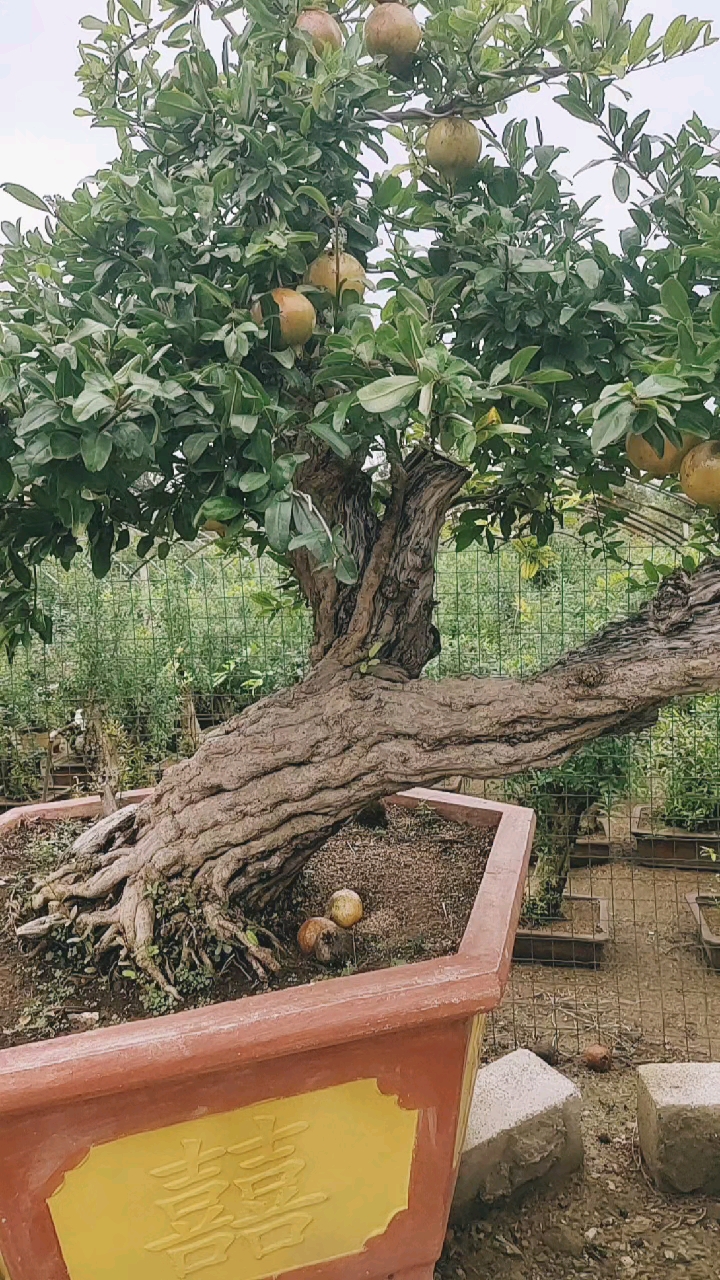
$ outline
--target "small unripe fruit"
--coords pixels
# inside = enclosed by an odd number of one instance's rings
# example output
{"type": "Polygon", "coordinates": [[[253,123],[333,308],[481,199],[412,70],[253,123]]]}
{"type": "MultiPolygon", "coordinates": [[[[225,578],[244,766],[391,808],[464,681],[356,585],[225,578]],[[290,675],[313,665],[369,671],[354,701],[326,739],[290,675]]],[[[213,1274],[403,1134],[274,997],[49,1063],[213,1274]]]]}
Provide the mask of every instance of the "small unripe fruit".
{"type": "Polygon", "coordinates": [[[322,9],[310,8],[300,13],[294,28],[304,32],[311,37],[313,49],[316,54],[321,54],[327,45],[338,51],[343,45],[343,32],[336,20],[326,11],[322,9]]]}
{"type": "Polygon", "coordinates": [[[696,503],[713,511],[720,511],[720,441],[705,441],[689,451],[684,459],[680,471],[680,484],[685,494],[696,503]]]}
{"type": "Polygon", "coordinates": [[[452,180],[472,170],[477,163],[481,152],[481,139],[477,129],[473,123],[461,117],[449,117],[436,121],[431,127],[426,138],[426,154],[429,164],[446,178],[452,180]]]}
{"type": "Polygon", "coordinates": [[[318,289],[324,290],[336,297],[346,291],[352,291],[363,297],[367,282],[362,264],[351,254],[343,253],[339,254],[339,267],[334,251],[330,251],[316,259],[309,267],[304,280],[318,289]]]}
{"type": "Polygon", "coordinates": [[[677,447],[664,437],[664,448],[662,456],[658,455],[652,445],[641,434],[631,433],[626,440],[626,451],[629,459],[636,468],[654,478],[661,479],[678,472],[686,454],[699,443],[698,437],[688,433],[683,433],[683,447],[677,447]]]}
{"type": "Polygon", "coordinates": [[[365,41],[368,52],[373,56],[386,55],[393,59],[405,59],[415,53],[422,39],[422,29],[411,11],[404,4],[391,2],[380,4],[365,22],[365,41]]]}
{"type": "Polygon", "coordinates": [[[343,889],[334,893],[329,900],[326,909],[327,916],[338,926],[348,929],[354,927],[363,917],[364,911],[362,901],[357,893],[349,889],[343,889]]]}
{"type": "MultiPolygon", "coordinates": [[[[308,342],[313,333],[316,321],[316,312],[309,299],[296,290],[288,288],[275,288],[271,294],[279,309],[279,324],[282,346],[301,346],[308,342]]],[[[256,324],[262,327],[265,323],[261,304],[258,300],[252,307],[251,314],[256,324]]]]}
{"type": "Polygon", "coordinates": [[[337,927],[333,921],[324,917],[313,917],[306,921],[301,927],[298,933],[298,944],[301,951],[304,955],[314,954],[319,939],[325,936],[330,936],[337,931],[337,927]]]}
{"type": "Polygon", "coordinates": [[[605,1045],[598,1044],[589,1046],[583,1051],[582,1056],[583,1063],[591,1070],[597,1073],[606,1073],[611,1070],[613,1059],[613,1053],[611,1048],[605,1045]]]}

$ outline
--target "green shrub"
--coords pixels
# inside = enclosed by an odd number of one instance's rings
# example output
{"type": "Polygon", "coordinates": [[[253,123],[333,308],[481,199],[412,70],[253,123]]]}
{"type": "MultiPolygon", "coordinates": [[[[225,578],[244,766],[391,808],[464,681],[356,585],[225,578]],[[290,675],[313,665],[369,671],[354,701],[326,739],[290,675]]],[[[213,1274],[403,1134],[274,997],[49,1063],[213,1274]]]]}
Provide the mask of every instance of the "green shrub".
{"type": "Polygon", "coordinates": [[[662,714],[652,738],[651,765],[653,781],[658,799],[655,808],[656,815],[668,825],[701,832],[717,831],[720,827],[720,708],[716,698],[703,698],[679,707],[672,708],[662,714]]]}

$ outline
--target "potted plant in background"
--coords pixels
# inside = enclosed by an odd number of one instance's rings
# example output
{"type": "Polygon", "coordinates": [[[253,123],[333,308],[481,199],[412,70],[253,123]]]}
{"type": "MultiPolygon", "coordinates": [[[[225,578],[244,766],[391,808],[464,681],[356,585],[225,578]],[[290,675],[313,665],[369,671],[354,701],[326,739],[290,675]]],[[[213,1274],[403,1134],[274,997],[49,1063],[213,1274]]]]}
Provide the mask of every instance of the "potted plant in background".
{"type": "Polygon", "coordinates": [[[567,881],[572,866],[590,866],[607,861],[610,855],[609,813],[614,800],[628,790],[631,746],[627,740],[604,738],[586,747],[560,768],[531,774],[506,784],[506,795],[532,805],[539,816],[536,840],[537,860],[534,868],[515,945],[515,958],[541,963],[598,965],[610,935],[608,899],[593,893],[567,893],[567,881]],[[588,826],[601,829],[586,836],[578,836],[584,815],[588,826]]]}
{"type": "Polygon", "coordinates": [[[663,712],[642,758],[640,783],[646,791],[649,777],[653,791],[648,801],[635,807],[632,817],[632,830],[635,837],[637,860],[646,866],[674,866],[695,870],[708,870],[708,852],[717,855],[720,849],[720,713],[716,699],[699,699],[693,703],[663,712]]]}

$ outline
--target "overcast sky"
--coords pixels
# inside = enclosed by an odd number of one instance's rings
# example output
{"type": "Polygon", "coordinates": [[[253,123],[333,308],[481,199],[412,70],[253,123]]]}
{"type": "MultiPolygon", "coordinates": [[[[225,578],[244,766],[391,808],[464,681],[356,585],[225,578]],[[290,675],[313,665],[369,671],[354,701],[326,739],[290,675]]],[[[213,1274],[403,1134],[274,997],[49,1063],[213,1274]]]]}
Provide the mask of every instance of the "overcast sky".
{"type": "MultiPolygon", "coordinates": [[[[87,121],[72,116],[79,101],[74,73],[77,65],[78,21],[84,14],[105,12],[102,0],[0,0],[0,181],[17,181],[40,193],[70,193],[77,181],[95,170],[113,154],[113,133],[91,129],[87,121]]],[[[720,44],[661,69],[641,73],[630,79],[637,111],[649,106],[653,110],[654,132],[674,131],[695,109],[710,126],[720,127],[720,44]]],[[[548,94],[527,99],[527,110],[542,117],[547,140],[572,149],[563,166],[568,176],[602,151],[590,127],[574,120],[554,105],[548,94]]],[[[710,18],[718,0],[698,0],[697,5],[681,0],[633,0],[631,8],[636,20],[649,10],[655,13],[655,35],[679,13],[710,18]]],[[[605,168],[583,175],[577,183],[583,199],[608,188],[605,168]]],[[[24,226],[35,225],[37,215],[0,193],[0,217],[16,219],[22,213],[24,226]]],[[[615,231],[629,220],[610,197],[604,196],[602,212],[610,230],[615,231]]]]}

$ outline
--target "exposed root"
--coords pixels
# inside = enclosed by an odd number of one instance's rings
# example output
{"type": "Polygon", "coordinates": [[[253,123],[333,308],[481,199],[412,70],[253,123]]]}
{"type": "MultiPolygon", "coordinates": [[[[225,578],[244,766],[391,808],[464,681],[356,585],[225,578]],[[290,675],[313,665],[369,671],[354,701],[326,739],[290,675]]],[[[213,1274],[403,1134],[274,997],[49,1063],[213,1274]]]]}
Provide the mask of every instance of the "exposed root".
{"type": "Polygon", "coordinates": [[[16,925],[17,938],[44,947],[71,935],[86,941],[94,963],[114,954],[133,966],[174,1003],[182,1002],[176,972],[214,974],[223,969],[229,950],[246,962],[262,985],[281,968],[276,957],[283,947],[269,930],[232,917],[229,892],[221,895],[212,892],[207,860],[200,860],[196,869],[167,849],[152,853],[150,844],[135,843],[135,817],[123,810],[82,833],[73,847],[74,858],[35,883],[31,904],[35,916],[16,925]]]}
{"type": "Polygon", "coordinates": [[[203,903],[203,913],[209,929],[213,935],[230,945],[240,945],[245,953],[249,963],[262,983],[266,983],[268,973],[278,973],[281,967],[272,951],[253,940],[256,936],[233,921],[218,901],[203,903]]]}

